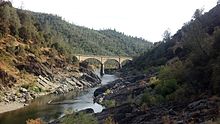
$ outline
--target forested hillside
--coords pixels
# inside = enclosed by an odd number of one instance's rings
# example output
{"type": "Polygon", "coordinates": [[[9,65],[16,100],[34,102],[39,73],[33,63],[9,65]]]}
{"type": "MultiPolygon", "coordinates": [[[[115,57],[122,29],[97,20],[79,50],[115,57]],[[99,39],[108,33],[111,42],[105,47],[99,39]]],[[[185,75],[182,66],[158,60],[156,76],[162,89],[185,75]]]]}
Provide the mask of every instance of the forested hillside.
{"type": "MultiPolygon", "coordinates": [[[[11,99],[18,96],[14,92],[19,92],[20,88],[25,88],[29,92],[33,92],[33,94],[54,92],[55,89],[60,93],[68,91],[78,87],[73,84],[66,89],[63,86],[67,84],[69,85],[67,80],[73,76],[77,78],[77,80],[85,80],[82,73],[87,73],[93,77],[97,78],[97,76],[91,72],[83,68],[88,67],[84,65],[80,66],[73,54],[89,54],[123,56],[137,56],[138,54],[148,50],[153,44],[144,40],[124,35],[115,31],[110,31],[114,34],[121,34],[116,37],[108,35],[95,30],[89,29],[85,27],[76,26],[65,21],[60,17],[49,14],[38,13],[14,8],[10,2],[6,1],[0,1],[0,102],[3,101],[7,102],[14,101],[24,102],[30,100],[24,100],[25,95],[24,95],[18,99],[11,99]],[[42,81],[51,84],[57,84],[55,85],[45,85],[41,86],[42,81]],[[141,48],[136,44],[141,44],[141,48]]],[[[87,83],[83,87],[96,85],[87,83]]],[[[93,82],[101,83],[98,77],[98,80],[93,82]]]]}
{"type": "Polygon", "coordinates": [[[152,43],[142,39],[124,35],[113,30],[103,31],[98,31],[84,27],[74,25],[65,21],[61,17],[49,14],[39,13],[17,9],[13,8],[11,3],[4,2],[1,6],[0,16],[1,18],[1,24],[0,35],[9,34],[20,37],[20,38],[24,39],[24,42],[29,40],[33,40],[35,44],[41,45],[43,47],[47,46],[48,47],[52,47],[56,48],[59,52],[66,52],[74,54],[87,54],[110,55],[114,55],[135,56],[148,50],[152,45],[152,43]]]}
{"type": "Polygon", "coordinates": [[[124,33],[121,33],[114,30],[109,29],[107,30],[101,30],[98,32],[106,36],[107,38],[112,39],[113,42],[118,42],[118,44],[114,46],[113,45],[111,49],[115,49],[119,50],[119,54],[123,54],[123,52],[124,52],[129,55],[139,55],[149,50],[152,46],[152,44],[150,42],[146,43],[146,40],[139,38],[125,35],[124,33]],[[122,45],[125,44],[127,45],[122,45]]]}
{"type": "MultiPolygon", "coordinates": [[[[162,93],[165,98],[174,98],[172,99],[187,97],[191,96],[193,94],[220,94],[219,90],[220,86],[220,49],[220,10],[220,5],[218,5],[208,12],[203,15],[202,10],[197,9],[194,14],[191,21],[187,22],[174,36],[170,37],[165,37],[163,41],[155,44],[155,48],[139,57],[135,60],[133,64],[136,69],[147,74],[152,74],[157,76],[158,82],[160,88],[165,88],[161,85],[172,85],[174,86],[172,91],[164,92],[160,91],[159,93],[162,93]]],[[[165,89],[159,89],[164,91],[165,89]]]]}

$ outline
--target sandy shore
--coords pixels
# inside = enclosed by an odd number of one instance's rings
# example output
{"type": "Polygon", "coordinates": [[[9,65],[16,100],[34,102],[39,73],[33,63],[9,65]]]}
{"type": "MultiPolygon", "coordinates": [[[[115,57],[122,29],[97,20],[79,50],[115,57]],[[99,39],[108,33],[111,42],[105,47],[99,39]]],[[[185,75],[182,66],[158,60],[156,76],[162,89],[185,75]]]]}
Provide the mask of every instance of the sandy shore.
{"type": "Polygon", "coordinates": [[[7,103],[3,102],[0,102],[0,113],[2,113],[14,110],[24,107],[24,104],[16,102],[7,103]]]}

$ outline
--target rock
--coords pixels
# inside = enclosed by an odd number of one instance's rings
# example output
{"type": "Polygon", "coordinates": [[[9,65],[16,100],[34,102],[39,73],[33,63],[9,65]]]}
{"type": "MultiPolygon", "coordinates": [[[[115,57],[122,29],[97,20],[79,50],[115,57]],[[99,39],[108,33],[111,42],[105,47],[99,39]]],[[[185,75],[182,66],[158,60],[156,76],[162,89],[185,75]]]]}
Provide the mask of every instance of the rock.
{"type": "Polygon", "coordinates": [[[13,97],[12,101],[17,101],[18,97],[15,95],[13,95],[13,97]]]}
{"type": "Polygon", "coordinates": [[[28,56],[26,62],[24,63],[17,64],[16,67],[17,68],[20,70],[25,70],[30,73],[34,74],[36,76],[41,75],[46,77],[47,76],[52,78],[52,74],[53,75],[51,71],[38,61],[36,57],[32,56],[28,56]]]}
{"type": "Polygon", "coordinates": [[[23,97],[22,96],[22,94],[20,93],[16,93],[16,96],[19,98],[23,97]]]}
{"type": "Polygon", "coordinates": [[[147,75],[145,75],[141,74],[143,75],[134,76],[130,76],[127,78],[124,79],[127,80],[129,82],[134,83],[147,77],[145,76],[147,75]]]}
{"type": "Polygon", "coordinates": [[[24,106],[28,106],[30,104],[24,104],[24,106]]]}
{"type": "MultiPolygon", "coordinates": [[[[135,107],[135,105],[129,104],[125,104],[115,107],[107,109],[105,109],[100,113],[96,113],[94,114],[97,118],[99,122],[100,123],[104,123],[105,119],[106,119],[111,116],[112,116],[113,120],[114,120],[118,122],[118,124],[121,124],[121,120],[122,121],[127,117],[125,116],[129,113],[131,114],[133,111],[135,107]]],[[[124,124],[126,123],[125,121],[124,124]]]]}
{"type": "Polygon", "coordinates": [[[33,99],[37,98],[37,94],[33,93],[30,93],[30,94],[33,99]]]}
{"type": "Polygon", "coordinates": [[[18,90],[22,93],[24,93],[28,92],[28,90],[22,87],[18,90]]]}
{"type": "Polygon", "coordinates": [[[4,101],[8,103],[11,101],[6,98],[3,98],[3,102],[4,101]]]}
{"type": "Polygon", "coordinates": [[[200,123],[205,121],[206,120],[212,120],[212,118],[216,118],[216,116],[217,116],[219,112],[218,109],[219,108],[217,103],[218,102],[207,99],[203,99],[190,103],[184,110],[183,118],[184,116],[185,120],[183,121],[187,122],[194,121],[192,122],[200,123]]]}
{"type": "Polygon", "coordinates": [[[134,83],[127,83],[127,81],[120,79],[117,80],[112,82],[97,89],[96,89],[94,93],[95,101],[97,102],[101,101],[98,99],[103,98],[105,99],[103,100],[115,100],[116,104],[119,103],[119,104],[122,103],[127,100],[129,96],[133,98],[134,98],[144,92],[144,89],[145,91],[147,87],[147,83],[138,82],[134,83]]]}
{"type": "Polygon", "coordinates": [[[25,103],[26,102],[25,98],[20,98],[22,99],[19,99],[20,104],[21,103],[25,103]]]}
{"type": "Polygon", "coordinates": [[[147,111],[140,109],[140,107],[132,104],[123,104],[119,106],[105,109],[100,113],[93,114],[98,118],[99,123],[104,123],[105,119],[109,117],[110,116],[119,124],[126,124],[124,123],[133,124],[154,124],[167,122],[172,123],[184,124],[185,123],[204,123],[217,117],[219,114],[218,109],[219,111],[218,102],[207,99],[200,99],[202,100],[198,100],[191,103],[185,103],[181,102],[177,103],[165,104],[149,107],[147,111]]]}
{"type": "Polygon", "coordinates": [[[55,94],[64,94],[64,92],[62,88],[60,87],[58,88],[57,88],[55,92],[57,93],[55,94]]]}
{"type": "Polygon", "coordinates": [[[33,99],[31,95],[29,94],[31,93],[26,93],[25,96],[25,100],[28,101],[32,100],[33,99]]]}
{"type": "Polygon", "coordinates": [[[94,86],[95,86],[101,82],[99,79],[100,78],[94,77],[93,77],[89,75],[86,73],[84,74],[82,74],[84,75],[80,78],[91,83],[93,87],[94,86]]]}
{"type": "Polygon", "coordinates": [[[88,109],[81,110],[78,112],[76,113],[82,113],[80,112],[88,114],[94,113],[94,110],[91,108],[86,108],[88,109]]]}
{"type": "Polygon", "coordinates": [[[76,86],[76,82],[75,84],[76,81],[75,81],[77,79],[73,78],[66,78],[67,83],[68,83],[73,86],[76,86]],[[75,79],[75,80],[74,80],[74,79],[75,79]]]}
{"type": "Polygon", "coordinates": [[[102,94],[108,89],[110,89],[116,86],[117,87],[116,85],[120,86],[118,85],[123,85],[124,81],[122,79],[118,79],[114,81],[107,84],[96,89],[94,93],[94,97],[96,97],[101,94],[102,94]]]}
{"type": "Polygon", "coordinates": [[[101,83],[101,80],[98,75],[95,74],[94,71],[90,70],[92,69],[83,68],[85,67],[80,67],[80,71],[83,72],[83,76],[82,74],[81,79],[83,79],[89,82],[92,82],[90,83],[94,86],[96,86],[96,85],[101,83]]]}
{"type": "Polygon", "coordinates": [[[169,115],[177,115],[177,113],[172,109],[169,110],[169,115]]]}

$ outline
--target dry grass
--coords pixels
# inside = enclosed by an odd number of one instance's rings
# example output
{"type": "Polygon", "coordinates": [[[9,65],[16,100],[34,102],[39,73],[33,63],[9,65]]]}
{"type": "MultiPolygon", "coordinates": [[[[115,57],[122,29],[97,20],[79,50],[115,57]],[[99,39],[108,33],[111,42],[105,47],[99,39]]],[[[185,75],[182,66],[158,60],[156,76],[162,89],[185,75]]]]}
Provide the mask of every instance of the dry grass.
{"type": "Polygon", "coordinates": [[[39,118],[35,119],[30,119],[26,121],[26,124],[44,124],[44,122],[39,118]]]}

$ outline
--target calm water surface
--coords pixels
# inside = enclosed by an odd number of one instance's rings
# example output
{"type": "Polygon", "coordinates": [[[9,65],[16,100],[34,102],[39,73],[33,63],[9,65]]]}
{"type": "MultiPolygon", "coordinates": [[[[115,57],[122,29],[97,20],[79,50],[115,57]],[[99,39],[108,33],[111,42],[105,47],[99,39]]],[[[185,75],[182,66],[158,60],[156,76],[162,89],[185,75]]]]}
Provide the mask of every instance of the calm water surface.
{"type": "MultiPolygon", "coordinates": [[[[40,118],[47,122],[48,122],[55,119],[60,117],[61,116],[67,111],[71,109],[77,111],[88,108],[92,108],[95,112],[101,112],[103,108],[104,107],[96,103],[93,103],[93,95],[94,91],[99,87],[94,87],[96,88],[90,88],[83,92],[76,94],[78,93],[71,92],[67,94],[60,96],[52,95],[44,96],[35,100],[28,106],[21,109],[1,114],[0,115],[0,124],[25,124],[26,120],[31,119],[40,118]],[[59,102],[70,103],[72,104],[69,104],[49,105],[46,103],[51,100],[59,102]]],[[[117,78],[116,76],[112,75],[104,75],[102,78],[102,85],[106,84],[110,81],[116,80],[117,78]]]]}

